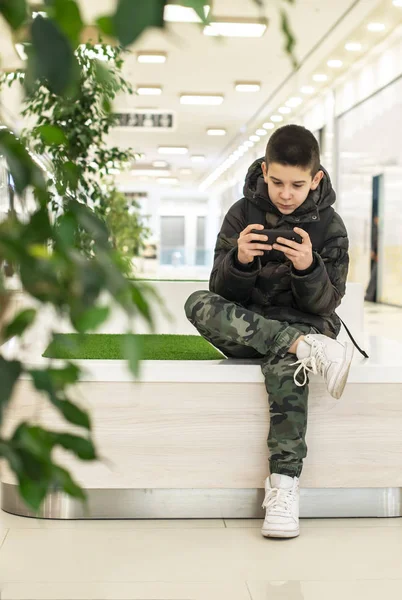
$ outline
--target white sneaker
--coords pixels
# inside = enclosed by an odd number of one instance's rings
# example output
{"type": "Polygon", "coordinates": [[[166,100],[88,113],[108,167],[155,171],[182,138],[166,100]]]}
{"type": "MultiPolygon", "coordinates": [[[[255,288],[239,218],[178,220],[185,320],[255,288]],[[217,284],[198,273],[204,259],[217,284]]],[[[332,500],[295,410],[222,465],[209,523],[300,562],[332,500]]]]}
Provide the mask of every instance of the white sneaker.
{"type": "Polygon", "coordinates": [[[265,497],[261,508],[266,508],[266,515],[261,532],[264,537],[287,538],[297,537],[299,534],[299,478],[275,473],[265,479],[265,497]]]}
{"type": "Polygon", "coordinates": [[[296,353],[298,361],[291,364],[299,365],[294,374],[294,382],[300,387],[306,384],[308,371],[314,374],[321,374],[324,378],[329,392],[334,398],[339,399],[343,393],[347,380],[354,351],[354,346],[349,342],[342,343],[338,341],[321,334],[308,334],[303,341],[299,342],[296,353]],[[297,379],[297,376],[302,369],[304,376],[304,380],[301,384],[297,379]]]}

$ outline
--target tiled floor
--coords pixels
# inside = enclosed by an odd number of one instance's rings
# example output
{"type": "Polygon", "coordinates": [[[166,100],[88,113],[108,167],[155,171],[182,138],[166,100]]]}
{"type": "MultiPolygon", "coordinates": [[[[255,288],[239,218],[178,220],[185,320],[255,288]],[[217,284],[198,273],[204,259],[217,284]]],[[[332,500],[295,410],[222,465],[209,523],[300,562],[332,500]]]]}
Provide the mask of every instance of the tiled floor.
{"type": "MultiPolygon", "coordinates": [[[[48,521],[20,518],[0,512],[0,600],[60,600],[64,599],[157,600],[319,600],[377,600],[381,597],[402,598],[402,518],[386,519],[329,519],[301,520],[301,537],[291,540],[271,540],[261,537],[261,520],[224,520],[48,521]]],[[[398,339],[402,336],[402,309],[366,305],[366,327],[372,333],[398,339]]]]}

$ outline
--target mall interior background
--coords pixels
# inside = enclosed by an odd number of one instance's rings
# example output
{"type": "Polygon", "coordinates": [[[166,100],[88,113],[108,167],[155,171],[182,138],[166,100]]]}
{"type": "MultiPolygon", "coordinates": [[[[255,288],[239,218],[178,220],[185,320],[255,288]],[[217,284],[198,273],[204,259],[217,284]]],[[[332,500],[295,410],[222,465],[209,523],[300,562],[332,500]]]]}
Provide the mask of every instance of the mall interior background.
{"type": "MultiPolygon", "coordinates": [[[[320,143],[323,165],[330,173],[337,195],[336,208],[345,221],[350,237],[350,262],[349,281],[362,283],[367,289],[375,261],[377,286],[375,299],[379,302],[402,306],[401,262],[402,258],[402,212],[400,206],[402,190],[401,112],[402,104],[402,8],[394,1],[383,2],[366,2],[364,17],[369,18],[368,6],[385,9],[385,32],[365,34],[360,50],[340,73],[326,67],[327,81],[322,83],[314,82],[323,54],[316,50],[316,63],[307,60],[296,73],[288,77],[267,100],[262,96],[261,120],[268,120],[270,126],[274,127],[270,118],[280,105],[290,106],[289,98],[294,100],[290,114],[283,114],[283,123],[292,122],[304,125],[313,131],[320,143]],[[373,258],[373,218],[378,216],[378,229],[375,236],[376,254],[373,258]],[[299,93],[313,82],[315,93],[299,93]]],[[[201,176],[154,183],[155,178],[134,177],[127,173],[116,176],[119,188],[139,202],[142,217],[153,233],[145,256],[135,259],[136,271],[141,278],[208,279],[213,260],[213,250],[221,222],[229,207],[241,197],[245,174],[253,160],[263,155],[271,129],[261,130],[246,150],[229,148],[242,132],[253,133],[239,116],[233,140],[225,140],[210,159],[201,176]]],[[[2,91],[2,119],[19,130],[23,125],[19,112],[21,105],[21,94],[15,87],[2,91]]],[[[4,213],[9,209],[11,183],[3,163],[0,173],[0,212],[4,213]]],[[[131,108],[145,106],[156,109],[165,108],[163,94],[157,98],[133,98],[131,108]]],[[[350,40],[358,39],[344,22],[334,41],[340,49],[350,40]]],[[[113,140],[127,145],[137,133],[116,130],[113,140]]],[[[156,148],[164,142],[164,133],[146,132],[147,138],[156,148]]],[[[219,124],[223,108],[208,106],[211,123],[219,124]]],[[[177,113],[178,127],[181,141],[183,124],[188,117],[177,113]]],[[[196,123],[198,107],[194,106],[192,117],[196,123]]],[[[133,49],[133,54],[145,44],[140,41],[133,49]]],[[[21,211],[18,199],[14,197],[14,206],[21,211]]],[[[336,55],[326,47],[329,57],[336,55]]],[[[259,80],[264,83],[263,69],[259,80]]],[[[192,133],[187,131],[190,145],[192,133]]]]}

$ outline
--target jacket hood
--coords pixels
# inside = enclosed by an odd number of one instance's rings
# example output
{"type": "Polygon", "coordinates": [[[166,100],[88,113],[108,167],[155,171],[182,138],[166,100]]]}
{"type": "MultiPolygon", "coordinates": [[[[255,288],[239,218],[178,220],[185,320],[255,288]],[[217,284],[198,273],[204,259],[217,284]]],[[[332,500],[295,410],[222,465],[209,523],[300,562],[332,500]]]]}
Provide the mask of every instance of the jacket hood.
{"type": "MultiPolygon", "coordinates": [[[[268,212],[273,212],[280,215],[282,214],[271,201],[268,192],[268,187],[264,180],[261,165],[266,158],[262,157],[253,162],[249,168],[247,173],[243,190],[244,196],[260,208],[268,212]]],[[[328,172],[320,164],[320,170],[324,172],[324,176],[316,190],[311,190],[303,204],[294,211],[289,217],[293,215],[299,216],[305,216],[314,214],[335,203],[336,197],[328,172]]]]}

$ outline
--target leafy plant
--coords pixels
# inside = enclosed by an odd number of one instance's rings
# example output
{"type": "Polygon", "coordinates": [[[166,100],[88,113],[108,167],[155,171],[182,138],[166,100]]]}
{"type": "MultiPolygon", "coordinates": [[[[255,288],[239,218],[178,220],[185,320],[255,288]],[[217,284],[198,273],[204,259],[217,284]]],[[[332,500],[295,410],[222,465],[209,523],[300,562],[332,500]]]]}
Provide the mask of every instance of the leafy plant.
{"type": "MultiPolygon", "coordinates": [[[[72,198],[83,204],[88,204],[100,218],[105,219],[109,200],[118,192],[110,183],[110,174],[130,164],[139,156],[130,149],[124,151],[116,147],[111,147],[106,143],[111,128],[117,121],[111,110],[112,103],[118,93],[133,93],[131,86],[122,76],[123,50],[120,46],[87,43],[78,47],[75,53],[80,70],[74,103],[69,97],[58,95],[50,90],[43,81],[37,81],[31,88],[30,93],[25,99],[22,115],[36,123],[22,132],[21,141],[39,156],[45,155],[51,163],[52,176],[47,183],[53,212],[57,215],[63,215],[66,201],[72,198]]],[[[93,241],[86,231],[81,228],[76,232],[75,244],[88,255],[92,255],[93,241]]],[[[0,85],[7,83],[10,87],[15,80],[24,85],[25,72],[3,74],[0,85]]],[[[137,217],[136,239],[141,240],[142,234],[140,222],[137,217]]]]}
{"type": "MultiPolygon", "coordinates": [[[[43,305],[51,304],[61,317],[67,317],[78,334],[96,329],[109,315],[109,307],[99,302],[102,292],[107,291],[132,318],[140,313],[152,327],[151,301],[159,300],[151,287],[124,277],[117,239],[112,244],[106,222],[94,212],[94,205],[104,209],[104,190],[91,170],[101,163],[105,169],[116,160],[131,160],[131,154],[104,148],[97,154],[92,150],[102,122],[106,128],[111,124],[110,97],[125,85],[117,73],[97,61],[92,62],[78,50],[84,25],[76,0],[45,0],[46,18],[39,14],[33,18],[27,0],[0,0],[0,12],[19,41],[26,42],[27,68],[14,77],[22,80],[27,96],[27,110],[40,117],[31,140],[37,153],[48,152],[54,161],[55,179],[45,178],[24,141],[19,139],[8,128],[0,128],[0,153],[6,159],[18,196],[22,199],[28,189],[33,191],[36,204],[33,211],[22,216],[12,212],[0,223],[0,262],[15,265],[23,291],[43,305]],[[104,112],[94,115],[90,89],[84,87],[89,72],[96,92],[96,105],[104,112]],[[75,241],[84,231],[91,243],[90,256],[86,255],[75,241]],[[62,198],[62,213],[55,222],[52,214],[56,193],[62,198]],[[79,127],[66,126],[69,119],[77,119],[79,127]],[[81,101],[82,115],[74,112],[81,101]]],[[[80,368],[68,360],[61,366],[35,369],[3,347],[0,356],[0,421],[11,400],[22,375],[28,376],[34,389],[42,393],[67,422],[81,429],[81,435],[46,430],[34,424],[22,421],[10,436],[0,435],[0,454],[17,477],[21,497],[36,511],[49,491],[58,489],[85,502],[85,492],[74,482],[69,473],[54,461],[53,450],[61,446],[82,460],[98,460],[93,440],[90,415],[69,398],[69,388],[80,379],[80,368]]],[[[116,12],[97,19],[98,28],[104,35],[125,47],[133,42],[149,27],[163,27],[164,0],[116,0],[116,12]]],[[[14,337],[21,337],[35,323],[38,309],[27,309],[14,316],[9,316],[11,292],[7,287],[4,275],[0,270],[0,344],[14,337]]],[[[133,373],[138,376],[139,349],[131,328],[125,339],[124,354],[133,373]]],[[[209,22],[202,9],[207,0],[180,0],[180,4],[194,8],[204,24],[209,22]]],[[[282,19],[282,28],[288,40],[288,51],[292,53],[291,36],[286,19],[282,19]]],[[[122,51],[116,47],[113,51],[117,70],[122,51]]]]}
{"type": "Polygon", "coordinates": [[[152,232],[148,227],[144,226],[142,219],[139,213],[140,205],[135,199],[128,199],[124,193],[112,188],[107,199],[106,218],[106,222],[111,235],[112,246],[119,251],[124,256],[131,258],[139,255],[140,251],[144,248],[145,242],[150,236],[152,232]]]}

